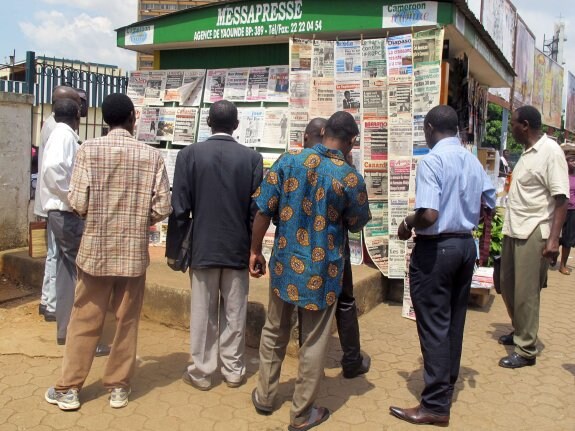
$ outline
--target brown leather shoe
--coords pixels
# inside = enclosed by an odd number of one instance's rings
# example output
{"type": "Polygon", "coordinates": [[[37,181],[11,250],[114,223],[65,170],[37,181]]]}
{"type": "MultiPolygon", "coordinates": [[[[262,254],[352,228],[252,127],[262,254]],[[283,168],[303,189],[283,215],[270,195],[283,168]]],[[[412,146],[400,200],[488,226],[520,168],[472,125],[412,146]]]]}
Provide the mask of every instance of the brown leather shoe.
{"type": "Polygon", "coordinates": [[[413,424],[424,424],[442,426],[448,426],[450,415],[440,415],[424,410],[420,405],[416,407],[403,409],[398,407],[390,406],[390,413],[400,419],[401,419],[413,424]]]}

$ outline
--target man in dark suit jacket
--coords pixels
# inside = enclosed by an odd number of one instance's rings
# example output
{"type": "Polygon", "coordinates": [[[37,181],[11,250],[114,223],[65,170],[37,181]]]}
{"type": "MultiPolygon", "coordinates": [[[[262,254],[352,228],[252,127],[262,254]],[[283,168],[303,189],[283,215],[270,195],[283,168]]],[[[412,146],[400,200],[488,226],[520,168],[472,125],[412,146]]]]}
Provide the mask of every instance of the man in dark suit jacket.
{"type": "Polygon", "coordinates": [[[192,233],[191,274],[192,288],[191,309],[191,355],[194,363],[188,367],[183,376],[184,382],[202,390],[209,390],[213,385],[212,376],[218,366],[218,355],[222,364],[221,373],[228,387],[237,387],[241,385],[245,376],[244,345],[249,280],[248,273],[249,252],[252,224],[256,209],[250,197],[261,183],[263,174],[263,159],[257,152],[238,143],[232,136],[239,123],[236,105],[224,99],[211,105],[207,122],[212,131],[212,136],[203,142],[189,146],[179,152],[175,168],[172,198],[173,211],[169,220],[166,249],[167,262],[175,260],[189,224],[193,223],[192,233]]]}

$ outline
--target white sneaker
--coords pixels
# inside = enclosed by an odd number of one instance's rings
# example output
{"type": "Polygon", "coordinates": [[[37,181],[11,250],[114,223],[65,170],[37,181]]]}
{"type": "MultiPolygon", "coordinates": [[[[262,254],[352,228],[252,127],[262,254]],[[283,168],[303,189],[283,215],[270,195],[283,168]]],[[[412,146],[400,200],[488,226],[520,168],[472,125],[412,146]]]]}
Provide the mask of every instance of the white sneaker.
{"type": "Polygon", "coordinates": [[[62,410],[76,410],[80,408],[79,396],[78,389],[72,388],[65,392],[57,392],[54,387],[50,387],[45,394],[45,399],[48,403],[57,405],[62,410]]]}
{"type": "Polygon", "coordinates": [[[122,408],[128,405],[128,398],[131,392],[131,388],[125,388],[120,387],[112,389],[110,396],[110,407],[115,408],[122,408]]]}

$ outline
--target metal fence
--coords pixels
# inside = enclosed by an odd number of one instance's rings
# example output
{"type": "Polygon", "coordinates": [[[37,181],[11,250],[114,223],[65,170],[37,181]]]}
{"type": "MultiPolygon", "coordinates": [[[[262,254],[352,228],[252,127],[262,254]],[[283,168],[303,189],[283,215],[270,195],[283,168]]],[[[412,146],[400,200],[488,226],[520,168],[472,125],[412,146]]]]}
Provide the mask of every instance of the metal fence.
{"type": "Polygon", "coordinates": [[[2,79],[0,82],[0,92],[6,92],[22,94],[28,94],[28,86],[26,82],[7,80],[2,79]]]}

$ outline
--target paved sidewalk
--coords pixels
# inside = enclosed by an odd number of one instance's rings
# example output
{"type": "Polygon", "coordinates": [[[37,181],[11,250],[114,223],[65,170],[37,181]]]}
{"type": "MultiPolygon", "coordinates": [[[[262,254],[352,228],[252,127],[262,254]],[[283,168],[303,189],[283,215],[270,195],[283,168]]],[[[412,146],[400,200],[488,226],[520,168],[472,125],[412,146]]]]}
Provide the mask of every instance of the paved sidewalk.
{"type": "MultiPolygon", "coordinates": [[[[288,421],[290,393],[293,389],[297,363],[295,358],[287,357],[283,368],[278,411],[268,417],[258,416],[251,405],[250,394],[255,384],[257,368],[257,351],[248,350],[248,384],[232,390],[220,383],[208,393],[198,391],[180,381],[180,377],[188,359],[189,336],[187,332],[144,321],[140,328],[138,368],[129,405],[123,409],[114,410],[109,407],[106,393],[99,382],[106,359],[96,357],[92,371],[81,394],[82,408],[77,412],[62,412],[42,399],[46,388],[55,383],[60,371],[62,348],[54,344],[54,324],[46,323],[37,315],[37,300],[20,300],[0,307],[0,427],[1,431],[20,430],[187,430],[201,431],[286,430],[288,421]]],[[[496,363],[507,351],[495,340],[511,329],[501,298],[497,296],[487,308],[470,310],[468,314],[460,379],[457,386],[450,427],[454,430],[575,430],[575,343],[572,314],[575,309],[575,274],[568,277],[551,270],[548,288],[543,292],[540,341],[542,351],[536,366],[515,370],[501,369],[496,363]]],[[[414,322],[400,318],[400,304],[383,303],[360,318],[363,348],[372,355],[372,369],[364,378],[342,379],[338,363],[340,353],[337,336],[332,337],[325,377],[318,402],[330,408],[334,415],[317,430],[408,430],[419,429],[388,415],[388,405],[414,406],[423,384],[421,356],[414,322]]]]}

